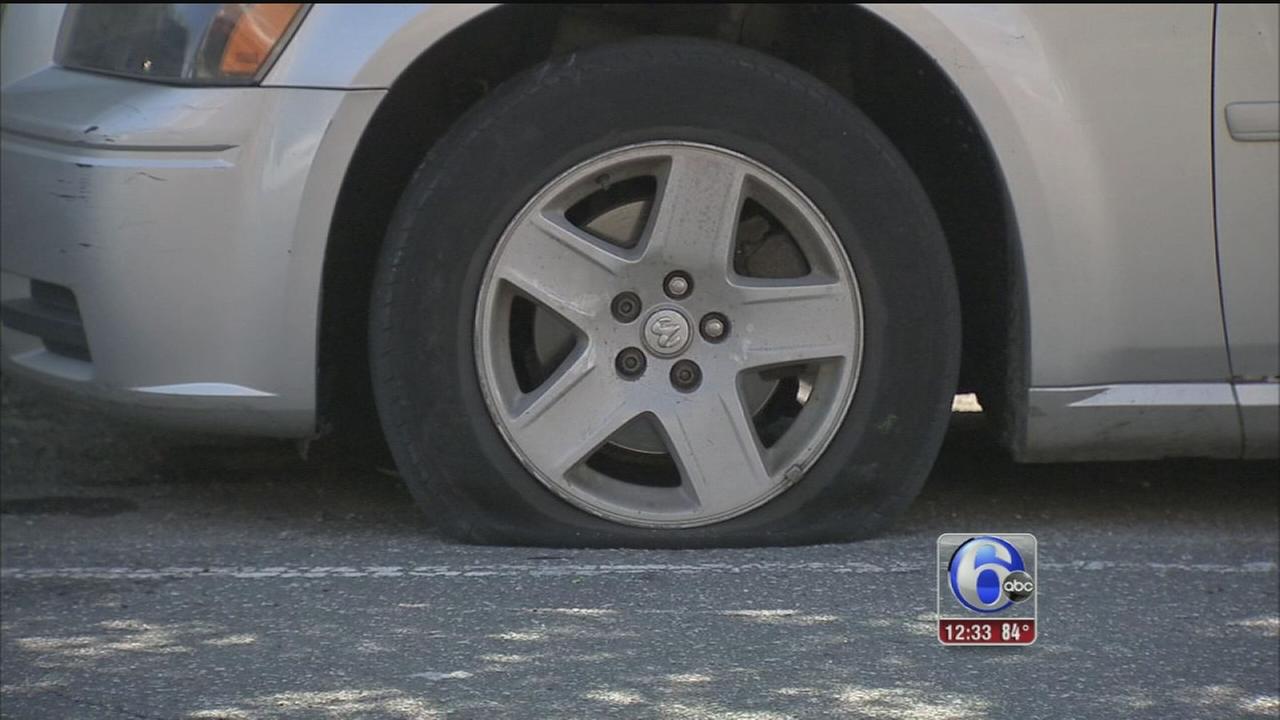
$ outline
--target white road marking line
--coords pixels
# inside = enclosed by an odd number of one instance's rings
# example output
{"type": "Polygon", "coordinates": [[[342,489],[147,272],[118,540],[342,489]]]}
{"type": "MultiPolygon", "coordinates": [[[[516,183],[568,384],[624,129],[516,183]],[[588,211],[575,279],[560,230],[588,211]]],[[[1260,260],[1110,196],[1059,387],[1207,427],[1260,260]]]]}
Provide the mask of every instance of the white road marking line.
{"type": "MultiPolygon", "coordinates": [[[[914,573],[930,571],[933,565],[925,563],[804,562],[777,562],[744,563],[630,564],[561,564],[555,563],[517,564],[358,566],[169,566],[152,568],[130,567],[0,567],[0,579],[159,579],[204,577],[246,579],[309,578],[498,577],[568,577],[631,575],[649,573],[694,574],[725,574],[803,572],[834,574],[914,573]]],[[[1235,564],[1135,562],[1099,560],[1079,560],[1065,563],[1040,563],[1040,569],[1051,572],[1141,571],[1215,573],[1277,573],[1277,562],[1258,561],[1235,564]]]]}

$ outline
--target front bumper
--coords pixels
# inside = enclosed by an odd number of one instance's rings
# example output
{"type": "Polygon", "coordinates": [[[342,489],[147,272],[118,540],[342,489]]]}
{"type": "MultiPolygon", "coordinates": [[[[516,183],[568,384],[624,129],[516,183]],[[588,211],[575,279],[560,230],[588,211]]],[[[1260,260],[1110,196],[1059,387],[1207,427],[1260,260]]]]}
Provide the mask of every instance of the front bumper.
{"type": "Polygon", "coordinates": [[[298,437],[315,432],[317,327],[323,258],[331,214],[349,157],[383,92],[274,88],[181,88],[48,68],[3,88],[0,106],[0,286],[7,313],[0,344],[5,371],[37,378],[86,397],[105,400],[134,415],[199,429],[298,437]],[[73,293],[87,353],[31,335],[42,327],[19,314],[32,308],[32,280],[37,287],[57,286],[73,293]]]}

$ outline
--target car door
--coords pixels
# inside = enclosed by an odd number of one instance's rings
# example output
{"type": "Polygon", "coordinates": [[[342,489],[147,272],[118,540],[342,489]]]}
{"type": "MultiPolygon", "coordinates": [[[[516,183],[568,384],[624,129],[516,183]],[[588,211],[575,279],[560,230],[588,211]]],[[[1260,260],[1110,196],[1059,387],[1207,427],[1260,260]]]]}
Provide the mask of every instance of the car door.
{"type": "Polygon", "coordinates": [[[1280,65],[1277,50],[1280,7],[1275,4],[1219,4],[1216,10],[1214,84],[1215,184],[1218,255],[1223,307],[1233,378],[1244,427],[1246,457],[1274,453],[1280,428],[1280,247],[1280,65]]]}

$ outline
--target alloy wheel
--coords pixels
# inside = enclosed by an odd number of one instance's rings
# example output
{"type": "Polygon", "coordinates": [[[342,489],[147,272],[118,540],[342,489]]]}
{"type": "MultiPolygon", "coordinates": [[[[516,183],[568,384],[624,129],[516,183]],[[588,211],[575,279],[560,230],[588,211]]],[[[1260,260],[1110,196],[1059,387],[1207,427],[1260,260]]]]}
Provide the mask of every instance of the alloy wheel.
{"type": "Polygon", "coordinates": [[[761,506],[795,483],[821,454],[846,415],[856,384],[862,348],[861,305],[855,276],[839,239],[813,203],[778,173],[738,153],[710,145],[667,141],[628,146],[599,155],[565,172],[537,193],[507,227],[486,267],[475,315],[475,348],[480,385],[493,420],[524,467],[557,495],[583,510],[624,524],[648,527],[694,527],[726,520],[761,506]]]}

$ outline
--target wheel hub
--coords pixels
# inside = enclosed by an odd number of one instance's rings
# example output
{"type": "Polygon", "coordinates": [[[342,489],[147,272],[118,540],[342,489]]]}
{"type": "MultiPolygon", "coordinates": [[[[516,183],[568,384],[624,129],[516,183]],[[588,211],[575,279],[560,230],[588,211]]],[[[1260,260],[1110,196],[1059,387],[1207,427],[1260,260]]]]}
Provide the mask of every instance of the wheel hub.
{"type": "Polygon", "coordinates": [[[692,324],[681,312],[672,308],[660,308],[651,313],[646,319],[643,325],[642,338],[643,344],[649,352],[657,356],[667,358],[678,356],[688,348],[692,335],[691,330],[692,324]]]}

